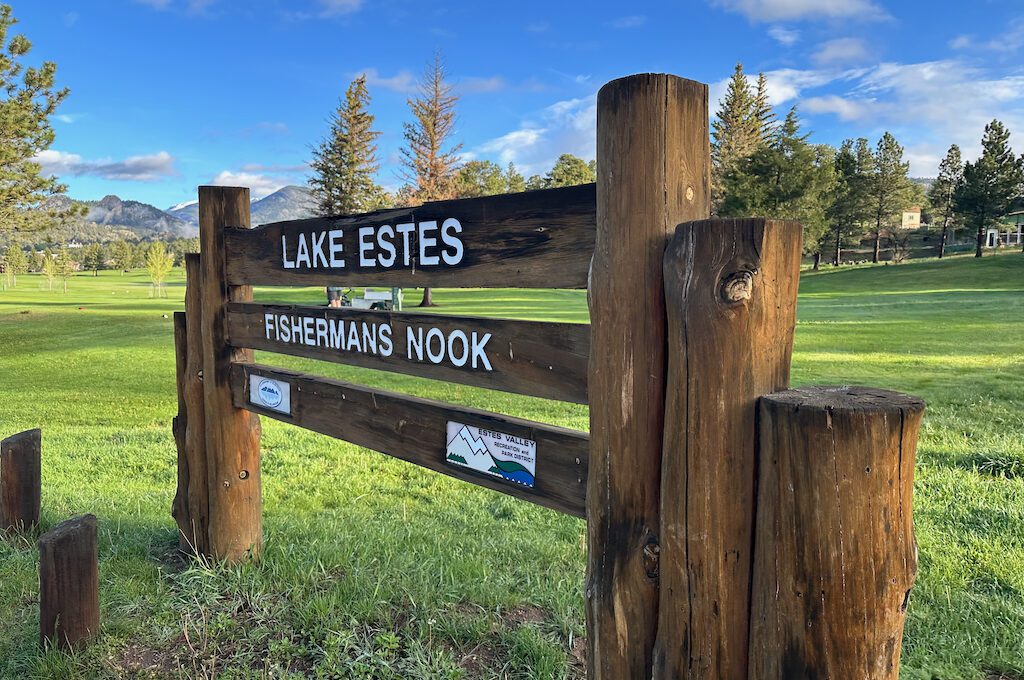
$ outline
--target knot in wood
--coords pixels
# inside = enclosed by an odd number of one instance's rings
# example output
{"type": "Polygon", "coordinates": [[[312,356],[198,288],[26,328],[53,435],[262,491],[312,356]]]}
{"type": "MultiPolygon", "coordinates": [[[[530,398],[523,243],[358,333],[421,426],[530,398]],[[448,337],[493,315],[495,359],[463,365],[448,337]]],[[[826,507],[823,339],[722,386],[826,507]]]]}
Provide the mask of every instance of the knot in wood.
{"type": "Polygon", "coordinates": [[[745,270],[729,273],[722,281],[720,288],[720,295],[725,302],[732,304],[738,303],[751,297],[753,286],[753,271],[745,270]]]}
{"type": "Polygon", "coordinates": [[[652,539],[644,546],[643,553],[643,561],[647,577],[651,579],[657,579],[659,574],[659,560],[660,548],[659,544],[652,539]]]}

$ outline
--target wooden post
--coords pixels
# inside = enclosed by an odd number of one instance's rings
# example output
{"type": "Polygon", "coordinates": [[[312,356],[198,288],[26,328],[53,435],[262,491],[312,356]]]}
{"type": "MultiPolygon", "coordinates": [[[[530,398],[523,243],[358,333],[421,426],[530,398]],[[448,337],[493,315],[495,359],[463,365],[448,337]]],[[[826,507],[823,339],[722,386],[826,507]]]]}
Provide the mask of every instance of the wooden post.
{"type": "Polygon", "coordinates": [[[185,258],[187,288],[185,298],[184,335],[179,344],[179,333],[176,314],[176,346],[178,350],[178,381],[179,413],[175,423],[175,437],[178,448],[178,487],[172,511],[179,528],[179,539],[182,549],[201,555],[210,555],[209,528],[209,490],[207,473],[204,388],[203,384],[202,275],[200,255],[188,253],[185,258]]]}
{"type": "Polygon", "coordinates": [[[92,514],[73,518],[58,525],[39,538],[40,564],[40,644],[45,647],[48,643],[62,648],[79,647],[99,632],[100,619],[97,520],[92,514]]]}
{"type": "Polygon", "coordinates": [[[252,300],[252,286],[229,286],[225,274],[224,231],[229,227],[247,228],[251,227],[249,191],[244,188],[205,186],[199,188],[199,204],[202,282],[201,286],[203,373],[206,454],[209,496],[209,528],[210,554],[218,560],[237,561],[249,556],[257,557],[262,547],[262,506],[260,460],[260,428],[258,415],[233,406],[229,379],[231,362],[252,362],[252,350],[231,349],[226,342],[226,307],[229,302],[243,302],[252,300]]]}
{"type": "Polygon", "coordinates": [[[794,329],[801,249],[801,227],[798,223],[756,219],[709,219],[679,226],[665,256],[665,285],[668,321],[668,371],[661,495],[661,581],[658,634],[654,678],[706,678],[746,680],[755,490],[757,397],[788,386],[794,329]]]}
{"type": "Polygon", "coordinates": [[[41,504],[41,430],[34,429],[0,440],[0,531],[29,529],[37,524],[39,520],[41,504]]]}
{"type": "Polygon", "coordinates": [[[925,403],[915,397],[879,389],[813,386],[766,396],[760,404],[760,464],[749,677],[764,680],[855,677],[867,680],[897,680],[905,610],[916,573],[916,548],[912,520],[912,493],[916,443],[925,403]]]}
{"type": "Polygon", "coordinates": [[[710,205],[710,170],[706,85],[672,76],[644,74],[612,81],[600,89],[597,102],[597,232],[589,292],[592,341],[589,367],[590,459],[587,499],[588,559],[586,598],[588,633],[588,678],[594,680],[650,677],[658,604],[658,510],[665,389],[665,308],[662,277],[663,254],[669,235],[678,223],[708,216],[710,205]]]}

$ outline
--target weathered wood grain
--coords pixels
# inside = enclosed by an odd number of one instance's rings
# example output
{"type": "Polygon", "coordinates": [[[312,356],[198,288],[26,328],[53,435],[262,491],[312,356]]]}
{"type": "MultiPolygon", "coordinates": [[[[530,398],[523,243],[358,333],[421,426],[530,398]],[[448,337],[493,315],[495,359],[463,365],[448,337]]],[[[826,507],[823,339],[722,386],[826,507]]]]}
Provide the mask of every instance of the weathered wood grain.
{"type": "Polygon", "coordinates": [[[916,576],[917,554],[912,518],[913,480],[916,445],[925,403],[918,398],[885,390],[855,387],[808,387],[770,395],[760,400],[760,455],[749,677],[764,680],[799,678],[855,678],[867,680],[897,680],[906,606],[916,576]]]}
{"type": "Polygon", "coordinates": [[[203,354],[202,307],[202,272],[199,254],[187,254],[185,258],[186,280],[183,356],[184,364],[179,366],[178,384],[179,414],[174,435],[178,446],[178,486],[172,511],[179,528],[179,542],[183,550],[201,555],[210,555],[209,528],[209,489],[207,472],[204,387],[202,378],[204,369],[203,354]]]}
{"type": "Polygon", "coordinates": [[[84,515],[67,520],[40,537],[38,544],[40,556],[39,568],[40,586],[40,644],[44,647],[51,645],[61,648],[79,648],[99,632],[100,618],[97,519],[92,515],[84,515]]]}
{"type": "Polygon", "coordinates": [[[677,223],[709,216],[710,171],[706,85],[672,76],[646,74],[611,81],[599,91],[597,105],[597,233],[589,295],[592,335],[589,382],[591,457],[588,497],[588,570],[586,590],[588,633],[588,677],[592,680],[650,678],[657,621],[659,494],[665,390],[665,309],[662,268],[665,245],[677,223]]]}
{"type": "Polygon", "coordinates": [[[252,351],[230,347],[226,341],[226,311],[228,302],[247,302],[252,300],[251,286],[229,285],[225,275],[225,231],[227,227],[248,227],[250,223],[249,189],[205,186],[199,188],[199,206],[202,280],[201,289],[201,313],[207,483],[209,491],[209,545],[211,556],[231,562],[258,555],[262,547],[262,500],[260,458],[260,427],[257,415],[233,406],[231,395],[230,368],[233,361],[252,361],[252,351]]]}
{"type": "Polygon", "coordinates": [[[396,372],[515,393],[579,403],[587,403],[587,362],[589,357],[590,325],[376,311],[306,306],[233,303],[227,308],[228,341],[231,345],[396,372]],[[268,336],[265,321],[266,314],[276,317],[320,319],[343,325],[343,338],[347,333],[349,323],[356,323],[361,333],[364,322],[372,328],[386,325],[390,328],[391,356],[383,356],[383,344],[376,353],[334,348],[326,335],[314,340],[312,345],[281,341],[274,330],[268,336]],[[491,336],[484,347],[492,370],[485,370],[481,361],[476,369],[460,355],[466,344],[463,340],[456,341],[455,358],[465,365],[459,367],[448,357],[436,364],[407,349],[407,331],[426,333],[436,327],[447,337],[452,331],[463,331],[470,339],[475,331],[481,339],[487,334],[491,336]]]}
{"type": "Polygon", "coordinates": [[[285,285],[371,285],[409,287],[470,287],[585,288],[595,232],[595,186],[591,184],[578,186],[467,199],[427,203],[416,207],[385,210],[355,216],[308,219],[268,224],[255,229],[228,229],[225,241],[228,281],[232,284],[285,285]],[[439,224],[451,217],[461,222],[464,256],[458,265],[420,263],[418,241],[413,233],[408,266],[400,255],[392,267],[360,267],[358,228],[435,221],[439,224]],[[282,236],[293,245],[299,235],[331,230],[343,229],[344,268],[285,268],[282,258],[282,236]]]}
{"type": "Polygon", "coordinates": [[[235,406],[253,410],[270,417],[362,446],[462,480],[579,517],[584,517],[588,456],[588,438],[585,433],[497,414],[399,394],[260,365],[236,364],[232,370],[232,384],[235,406]],[[536,486],[529,488],[446,463],[446,425],[449,420],[506,433],[536,441],[536,486]],[[249,403],[249,376],[270,378],[290,383],[291,414],[283,414],[249,403]]]}
{"type": "Polygon", "coordinates": [[[0,441],[0,531],[16,530],[21,531],[32,528],[38,523],[41,509],[41,430],[33,429],[11,436],[0,441]]]}
{"type": "Polygon", "coordinates": [[[664,266],[668,321],[668,374],[661,494],[661,592],[654,678],[747,680],[748,628],[755,490],[757,401],[760,396],[788,386],[794,329],[801,248],[801,227],[798,223],[757,219],[711,219],[680,225],[666,252],[664,266]]]}

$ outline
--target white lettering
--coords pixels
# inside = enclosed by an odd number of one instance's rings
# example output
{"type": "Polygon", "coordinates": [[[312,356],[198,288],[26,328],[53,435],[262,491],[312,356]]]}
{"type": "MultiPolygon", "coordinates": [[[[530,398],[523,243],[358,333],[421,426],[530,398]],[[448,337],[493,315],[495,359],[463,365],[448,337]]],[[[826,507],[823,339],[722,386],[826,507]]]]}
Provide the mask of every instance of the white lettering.
{"type": "Polygon", "coordinates": [[[332,230],[328,232],[328,241],[330,260],[330,267],[335,268],[343,268],[345,264],[344,258],[338,256],[343,253],[343,230],[332,230]]]}
{"type": "Polygon", "coordinates": [[[383,225],[379,228],[377,237],[380,248],[389,254],[385,256],[384,254],[378,255],[377,259],[380,265],[386,267],[390,267],[394,265],[396,260],[396,250],[392,241],[395,235],[394,229],[389,225],[383,225]],[[387,235],[387,239],[385,241],[385,235],[387,235]]]}
{"type": "Polygon", "coordinates": [[[478,334],[474,331],[471,336],[472,338],[472,368],[476,369],[478,358],[479,358],[487,371],[493,371],[485,351],[485,346],[491,337],[491,333],[486,333],[482,338],[478,338],[478,334]]]}
{"type": "Polygon", "coordinates": [[[437,243],[437,239],[432,236],[427,236],[428,232],[433,232],[437,231],[437,221],[424,221],[419,224],[419,261],[421,265],[431,266],[439,264],[439,257],[435,254],[427,255],[428,249],[433,249],[437,243]]]}
{"type": "Polygon", "coordinates": [[[413,351],[415,350],[417,354],[416,360],[423,361],[423,332],[422,328],[415,329],[411,326],[407,328],[407,359],[413,359],[413,351]]]}
{"type": "Polygon", "coordinates": [[[426,350],[428,358],[431,362],[437,364],[442,362],[446,352],[446,344],[444,334],[438,328],[431,328],[428,332],[426,338],[426,350]],[[432,351],[431,344],[431,340],[436,338],[438,345],[438,350],[436,353],[432,351]]]}
{"type": "Polygon", "coordinates": [[[375,231],[374,227],[360,227],[358,231],[359,253],[359,257],[360,267],[374,267],[377,263],[376,258],[366,256],[367,251],[372,251],[373,247],[373,243],[367,240],[367,237],[373,236],[375,231]]]}
{"type": "Polygon", "coordinates": [[[313,262],[312,264],[313,268],[317,268],[320,265],[316,264],[318,259],[322,262],[322,266],[326,268],[328,265],[327,259],[324,250],[324,241],[326,236],[326,232],[315,232],[312,237],[313,249],[312,258],[313,262]]]}
{"type": "Polygon", "coordinates": [[[450,333],[448,340],[448,352],[451,363],[458,367],[464,366],[468,360],[470,349],[467,337],[464,331],[457,329],[450,333]],[[461,355],[457,356],[454,349],[456,339],[462,343],[462,351],[461,355]]]}
{"type": "Polygon", "coordinates": [[[444,220],[442,227],[441,237],[444,244],[452,249],[451,253],[447,247],[442,251],[442,257],[446,265],[456,265],[461,262],[464,254],[464,247],[461,238],[450,234],[450,232],[457,234],[462,233],[462,227],[460,222],[454,218],[449,218],[444,220]]]}
{"type": "Polygon", "coordinates": [[[416,226],[414,223],[404,223],[396,225],[396,231],[403,236],[403,247],[404,265],[407,266],[410,264],[410,252],[411,248],[409,234],[415,230],[416,226]]]}
{"type": "Polygon", "coordinates": [[[287,248],[287,240],[286,236],[282,234],[281,240],[282,242],[282,259],[283,267],[287,269],[291,269],[295,268],[295,262],[288,259],[287,248]]]}

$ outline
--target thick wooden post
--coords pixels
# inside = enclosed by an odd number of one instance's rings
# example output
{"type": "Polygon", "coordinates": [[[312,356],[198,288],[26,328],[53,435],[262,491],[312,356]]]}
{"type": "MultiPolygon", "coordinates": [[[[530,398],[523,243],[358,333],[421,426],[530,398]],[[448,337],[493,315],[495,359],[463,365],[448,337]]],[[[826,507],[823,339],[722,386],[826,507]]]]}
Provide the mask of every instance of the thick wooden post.
{"type": "Polygon", "coordinates": [[[589,369],[590,459],[587,499],[588,533],[588,570],[586,592],[588,635],[588,677],[592,680],[616,680],[649,677],[657,622],[658,590],[658,510],[665,389],[665,308],[661,266],[668,237],[678,223],[708,216],[710,205],[710,168],[706,85],[672,76],[644,74],[611,81],[599,91],[597,105],[597,232],[589,292],[592,340],[589,369]]]}
{"type": "Polygon", "coordinates": [[[665,285],[668,321],[668,372],[661,496],[661,582],[658,635],[654,677],[746,680],[755,490],[757,401],[760,396],[788,386],[794,329],[801,248],[801,227],[798,223],[756,219],[712,219],[680,225],[665,254],[665,285]]]}
{"type": "Polygon", "coordinates": [[[185,296],[184,335],[180,345],[176,314],[175,338],[178,349],[178,381],[179,413],[175,422],[175,437],[178,448],[178,487],[172,511],[179,528],[179,539],[182,549],[202,555],[210,555],[209,528],[209,493],[207,470],[204,391],[203,380],[202,272],[199,254],[187,254],[185,258],[187,288],[185,296]]]}
{"type": "Polygon", "coordinates": [[[794,389],[765,397],[760,404],[760,463],[749,679],[780,680],[791,678],[853,678],[875,680],[898,679],[903,626],[909,596],[916,574],[917,554],[912,521],[912,493],[916,443],[925,403],[915,397],[879,389],[835,387],[794,389]]]}
{"type": "Polygon", "coordinates": [[[98,633],[100,619],[97,520],[94,515],[84,515],[67,520],[40,537],[38,543],[40,554],[39,574],[40,580],[40,644],[44,647],[49,644],[62,648],[79,647],[98,633]]]}
{"type": "Polygon", "coordinates": [[[41,432],[38,428],[11,436],[0,442],[0,531],[29,529],[38,523],[41,509],[41,432]]]}
{"type": "Polygon", "coordinates": [[[209,495],[209,530],[210,552],[215,559],[234,561],[258,555],[262,547],[262,506],[260,460],[260,428],[258,416],[233,406],[230,384],[230,366],[233,361],[252,362],[252,350],[232,349],[226,343],[226,307],[229,302],[252,301],[251,286],[228,286],[225,274],[224,230],[231,227],[246,228],[251,227],[249,191],[244,188],[204,186],[199,188],[199,204],[202,282],[202,333],[206,455],[209,495]]]}

